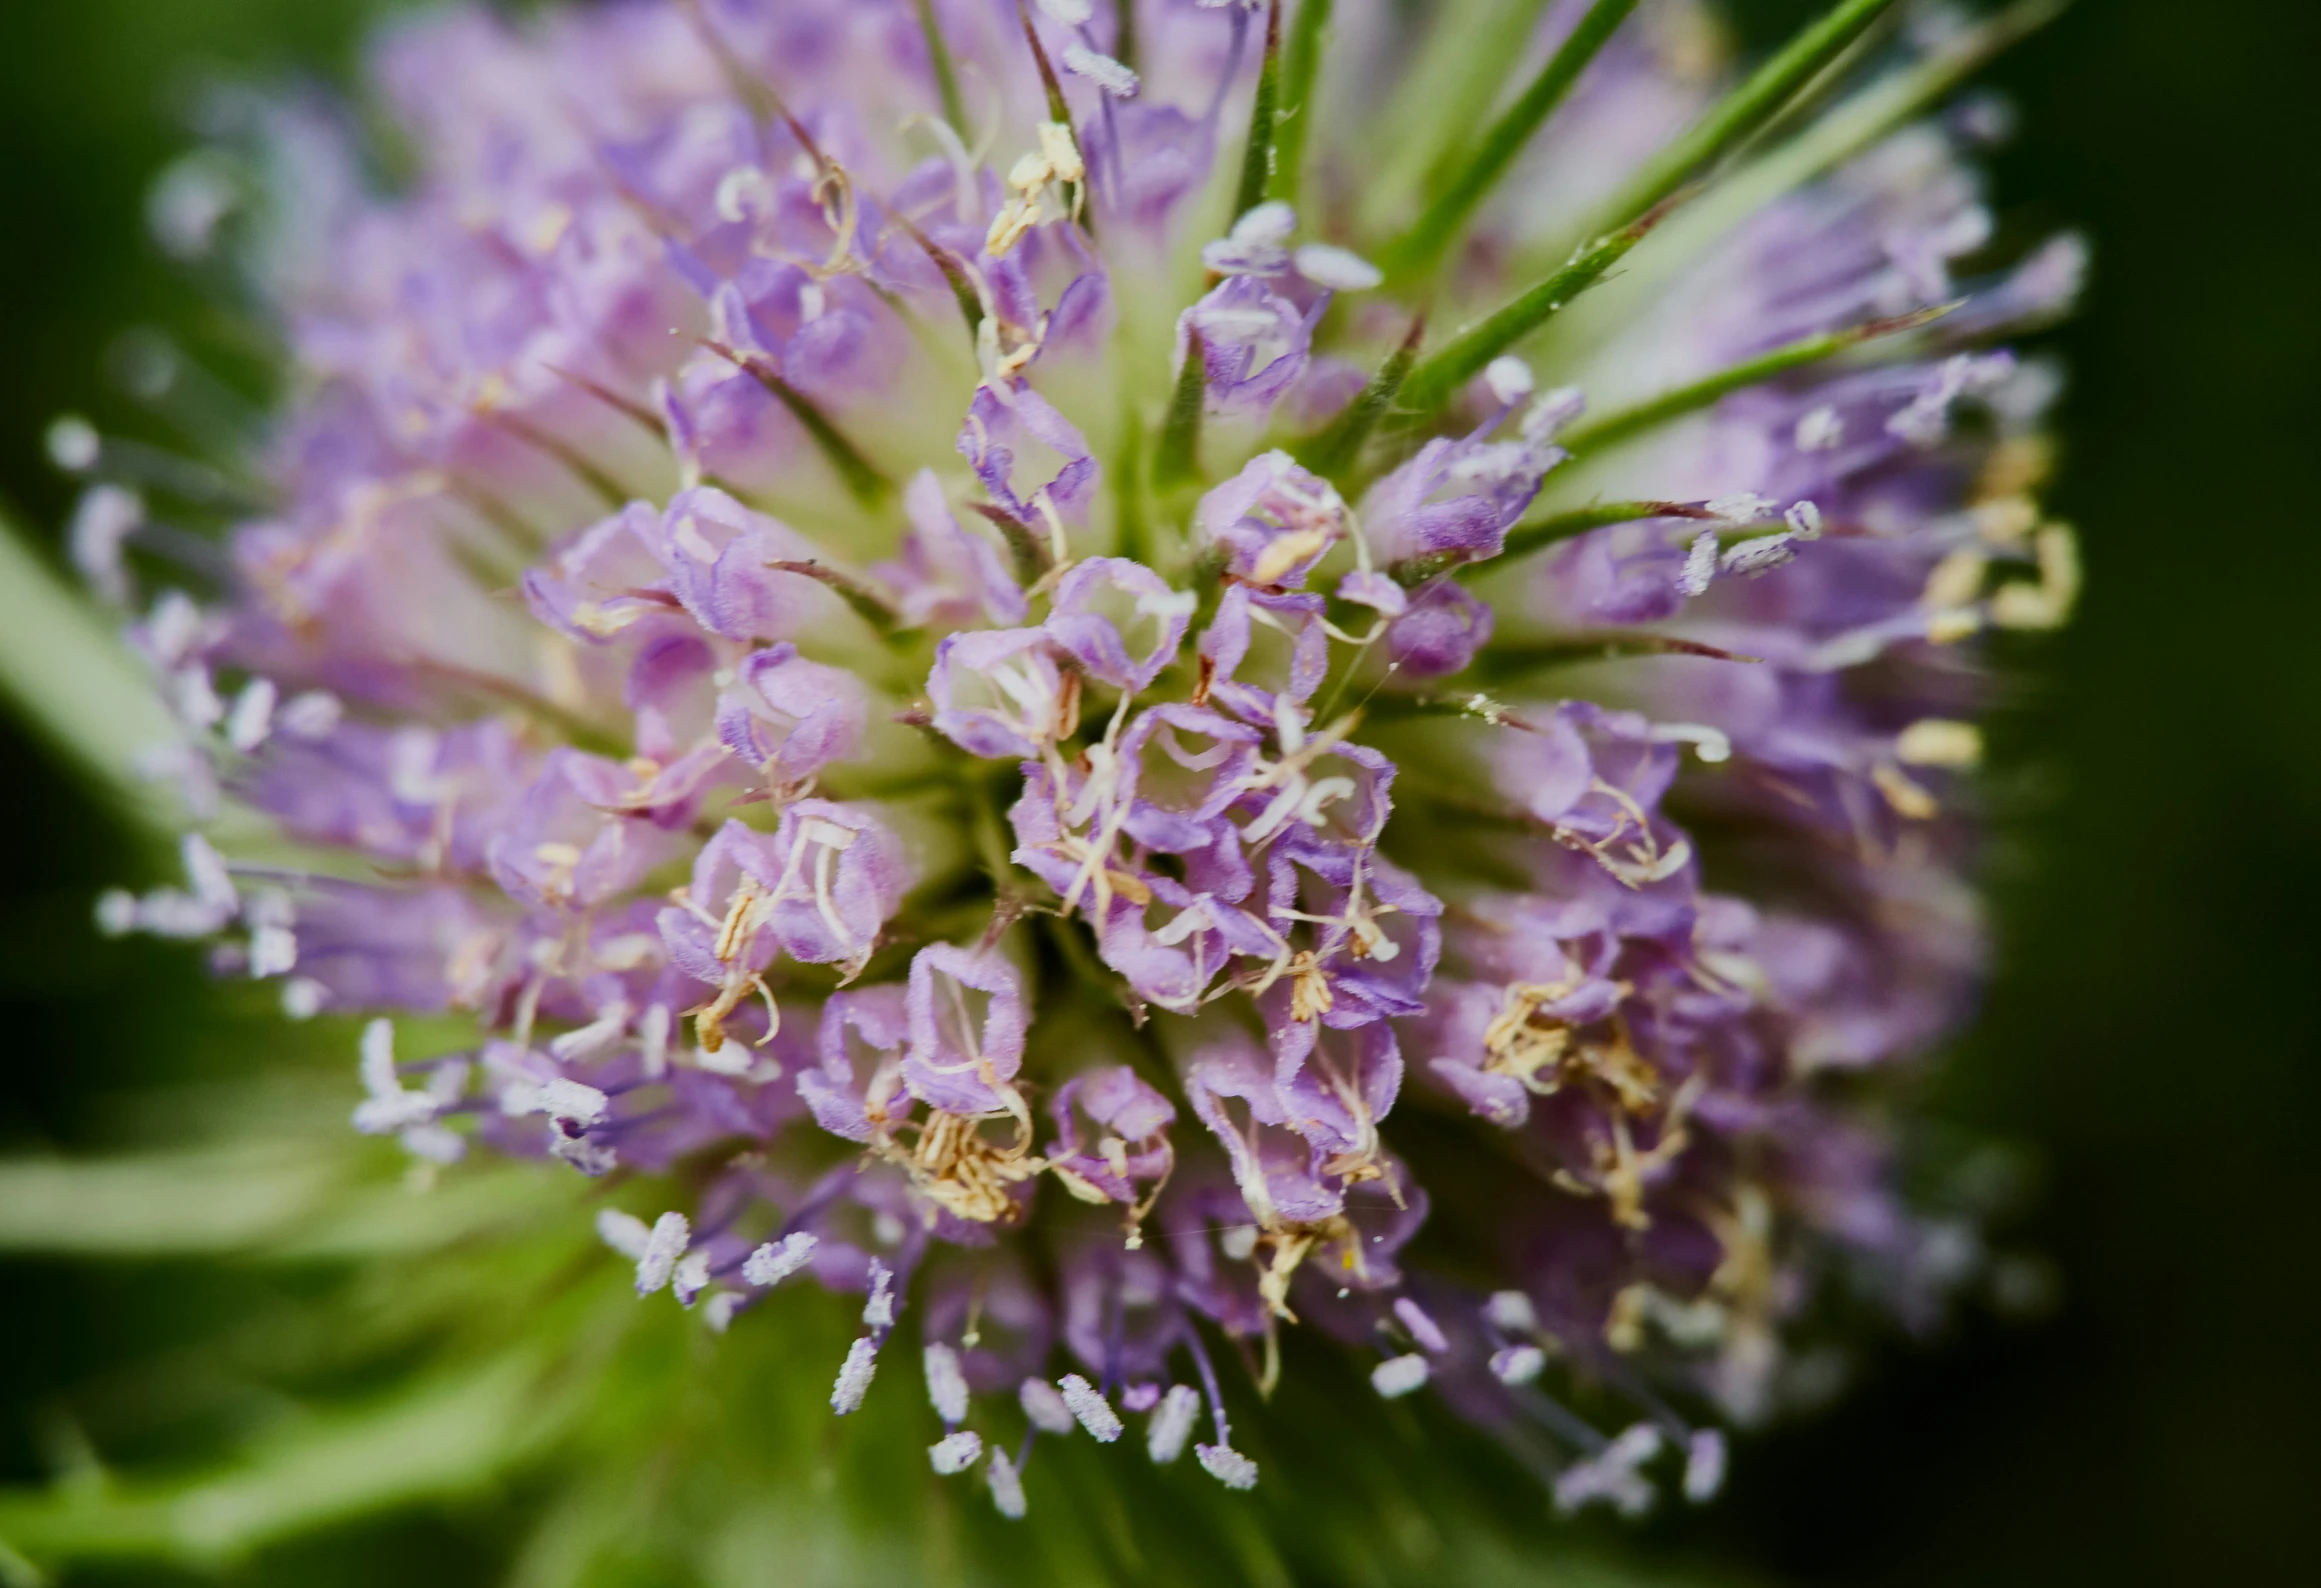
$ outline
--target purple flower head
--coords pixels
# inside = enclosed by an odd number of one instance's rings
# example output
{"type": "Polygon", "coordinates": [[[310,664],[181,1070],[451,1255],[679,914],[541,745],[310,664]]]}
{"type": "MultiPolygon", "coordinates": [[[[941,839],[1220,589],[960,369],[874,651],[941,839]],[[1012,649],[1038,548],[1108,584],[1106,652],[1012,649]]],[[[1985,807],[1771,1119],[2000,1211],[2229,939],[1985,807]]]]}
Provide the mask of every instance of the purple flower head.
{"type": "Polygon", "coordinates": [[[1409,461],[1379,481],[1363,499],[1360,515],[1373,557],[1387,564],[1423,557],[1443,556],[1458,560],[1487,559],[1498,554],[1505,535],[1538,494],[1545,475],[1567,456],[1561,448],[1524,441],[1498,442],[1439,439],[1428,443],[1409,461]]]}
{"type": "MultiPolygon", "coordinates": [[[[1023,1517],[1043,1440],[1143,1431],[1147,1455],[1246,1489],[1262,1475],[1229,1433],[1236,1358],[1272,1373],[1295,1326],[1367,1351],[1370,1385],[1556,1444],[1558,1505],[1641,1509],[1659,1485],[1658,1429],[1687,1450],[1685,1493],[1714,1492],[1724,1446],[1671,1404],[1757,1416],[1830,1275],[1927,1322],[1973,1242],[1903,1194],[1908,1092],[1890,1084],[1971,1010],[1984,953],[1973,892],[1987,630],[2059,626],[2082,579],[2074,538],[2040,509],[2054,370],[2001,344],[2067,305],[2086,256],[2066,237],[2003,269],[1981,185],[1943,124],[1888,126],[1882,86],[1816,134],[1801,102],[1691,165],[1716,192],[1642,235],[1671,139],[1719,126],[1715,53],[1686,5],[1598,37],[1575,3],[1476,33],[1424,6],[1255,4],[631,0],[518,22],[463,8],[399,25],[374,70],[412,153],[409,183],[380,193],[351,134],[284,110],[266,124],[287,188],[249,285],[291,351],[260,516],[224,524],[215,597],[153,587],[165,525],[88,434],[59,439],[88,479],[73,555],[122,620],[179,737],[148,760],[194,816],[179,881],[99,902],[100,928],[206,940],[219,973],[275,982],[285,1014],[365,1017],[349,1113],[442,1176],[496,1152],[654,1196],[596,1225],[640,1301],[738,1331],[777,1286],[833,1291],[852,1345],[802,1372],[841,1416],[925,1378],[926,1461],[1023,1517]],[[1410,61],[1477,89],[1567,46],[1591,50],[1537,146],[1493,172],[1424,169],[1490,140],[1413,123],[1410,61]],[[1633,240],[1612,292],[1543,287],[1585,238],[1633,240]],[[453,1053],[397,1058],[395,1015],[472,1025],[453,1053]],[[254,821],[317,857],[294,873],[240,839],[254,821]],[[1436,1175],[1461,1130],[1489,1172],[1436,1175]],[[1586,1381],[1594,1429],[1550,1390],[1586,1381]]],[[[173,247],[217,230],[183,192],[162,207],[173,247]]]]}
{"type": "Polygon", "coordinates": [[[717,722],[720,740],[737,759],[787,783],[804,782],[831,762],[852,758],[860,749],[865,725],[866,693],[852,674],[802,658],[794,644],[786,642],[748,655],[735,669],[735,687],[719,696],[717,722]]]}
{"type": "Polygon", "coordinates": [[[1140,564],[1116,558],[1096,558],[1077,564],[1056,588],[1046,631],[1087,677],[1132,693],[1144,690],[1175,659],[1197,600],[1188,592],[1175,591],[1157,574],[1140,564]],[[1142,654],[1131,654],[1132,642],[1142,654]]]}
{"type": "Polygon", "coordinates": [[[1253,459],[1238,475],[1203,498],[1195,520],[1202,539],[1226,551],[1229,571],[1254,585],[1299,587],[1324,555],[1348,533],[1348,511],[1333,486],[1297,465],[1285,452],[1273,451],[1253,459]]]}
{"type": "Polygon", "coordinates": [[[1304,309],[1275,291],[1257,274],[1233,274],[1185,312],[1179,321],[1179,354],[1184,357],[1197,339],[1201,350],[1208,406],[1213,413],[1266,416],[1306,371],[1313,330],[1327,304],[1326,295],[1304,309]]]}
{"type": "Polygon", "coordinates": [[[943,639],[927,681],[935,730],[971,754],[993,759],[1034,758],[1063,730],[1067,704],[1065,676],[1057,663],[1052,635],[1040,628],[957,633],[943,639]]]}
{"type": "Polygon", "coordinates": [[[1019,975],[1003,959],[937,944],[920,952],[911,965],[907,1006],[909,1042],[901,1073],[912,1094],[932,1107],[963,1115],[1008,1112],[1011,1083],[1021,1067],[1026,1036],[1027,1015],[1019,975]]]}

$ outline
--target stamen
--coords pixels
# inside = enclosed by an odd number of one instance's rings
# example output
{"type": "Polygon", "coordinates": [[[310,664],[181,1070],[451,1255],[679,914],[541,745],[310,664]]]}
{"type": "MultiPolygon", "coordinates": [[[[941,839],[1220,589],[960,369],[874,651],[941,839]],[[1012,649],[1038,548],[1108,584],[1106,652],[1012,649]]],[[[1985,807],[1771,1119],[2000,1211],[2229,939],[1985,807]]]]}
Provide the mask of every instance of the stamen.
{"type": "Polygon", "coordinates": [[[745,1261],[742,1270],[744,1280],[754,1286],[768,1289],[807,1266],[819,1244],[817,1236],[803,1231],[794,1231],[777,1242],[770,1242],[757,1247],[745,1261]]]}
{"type": "Polygon", "coordinates": [[[1430,1363],[1423,1355],[1410,1354],[1385,1360],[1372,1370],[1371,1379],[1374,1389],[1382,1398],[1395,1399],[1409,1394],[1426,1385],[1431,1373],[1430,1363]]]}
{"type": "Polygon", "coordinates": [[[832,1411],[839,1416],[849,1415],[860,1408],[876,1372],[877,1343],[871,1336],[863,1336],[853,1342],[839,1372],[830,1397],[832,1411]]]}
{"type": "Polygon", "coordinates": [[[1147,1441],[1148,1456],[1155,1465],[1172,1465],[1180,1458],[1189,1439],[1200,1411],[1200,1395],[1189,1386],[1178,1384],[1170,1387],[1148,1424],[1147,1441]]]}
{"type": "Polygon", "coordinates": [[[930,1463],[938,1476],[954,1475],[972,1466],[982,1453],[982,1437],[972,1430],[962,1430],[950,1434],[929,1448],[930,1463]]]}
{"type": "Polygon", "coordinates": [[[1488,1363],[1492,1372],[1501,1383],[1511,1386],[1527,1384],[1540,1377],[1546,1364],[1546,1356],[1542,1348],[1529,1344],[1519,1344],[1495,1351],[1488,1363]]]}
{"type": "Polygon", "coordinates": [[[1201,1444],[1196,1447],[1196,1456],[1203,1469],[1229,1489],[1244,1491],[1254,1488],[1259,1476],[1257,1465],[1251,1459],[1223,1444],[1201,1444]]]}
{"type": "Polygon", "coordinates": [[[1009,1520],[1021,1520],[1026,1514],[1026,1503],[1018,1469],[1004,1451],[994,1447],[987,1465],[987,1480],[995,1508],[1009,1520]]]}
{"type": "Polygon", "coordinates": [[[957,1353],[951,1346],[937,1342],[926,1345],[923,1356],[925,1374],[930,1403],[947,1427],[955,1427],[965,1419],[969,1405],[969,1387],[963,1373],[957,1353]]]}
{"type": "Polygon", "coordinates": [[[1065,1376],[1057,1382],[1063,1400],[1081,1426],[1100,1443],[1112,1443],[1120,1437],[1123,1429],[1120,1419],[1106,1400],[1083,1376],[1075,1373],[1065,1376]]]}
{"type": "Polygon", "coordinates": [[[662,1214],[651,1228],[643,1251],[637,1259],[635,1289],[639,1297],[647,1296],[667,1287],[674,1276],[675,1268],[690,1241],[690,1225],[684,1214],[671,1210],[662,1214]]]}
{"type": "Polygon", "coordinates": [[[1022,1410],[1035,1429],[1057,1436],[1069,1435],[1079,1424],[1077,1417],[1062,1392],[1044,1379],[1029,1376],[1019,1385],[1018,1398],[1022,1410]]]}

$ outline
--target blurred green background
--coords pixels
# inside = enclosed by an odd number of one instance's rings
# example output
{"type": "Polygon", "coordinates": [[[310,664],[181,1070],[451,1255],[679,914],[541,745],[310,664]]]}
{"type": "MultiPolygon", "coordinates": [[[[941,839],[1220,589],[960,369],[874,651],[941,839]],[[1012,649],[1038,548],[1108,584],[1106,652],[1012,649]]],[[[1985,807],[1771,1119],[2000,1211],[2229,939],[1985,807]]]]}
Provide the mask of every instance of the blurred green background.
{"type": "MultiPolygon", "coordinates": [[[[2019,1231],[2060,1267],[2061,1305],[2037,1326],[1968,1319],[1943,1342],[1885,1347],[1847,1395],[1819,1418],[1743,1443],[1732,1488],[1709,1511],[1654,1524],[1637,1548],[1723,1561],[1751,1579],[1810,1583],[2306,1581],[2321,1447],[2321,1362],[2315,1351],[2321,1164],[2308,1139],[2321,1099],[2321,670],[2308,536],[2316,504],[2311,387],[2321,363],[2312,190],[2321,12],[2310,0],[2085,0],[1990,75],[2025,111],[2021,135],[1995,162],[1995,200],[2010,230],[2077,224],[2095,235],[2098,265],[2086,314],[2053,337],[2072,364],[2067,461],[2055,509],[2083,526],[2093,585],[2079,621],[2013,682],[2001,736],[2004,840],[1992,864],[2003,957],[1984,1020],[1934,1092],[1941,1116],[2037,1149],[2037,1197],[2019,1231]]],[[[146,184],[176,150],[193,88],[218,67],[346,75],[372,0],[4,0],[0,36],[0,512],[53,530],[72,493],[40,453],[42,428],[67,408],[132,424],[101,355],[128,325],[203,326],[202,296],[144,237],[146,184]]],[[[145,872],[127,832],[2,716],[0,758],[12,818],[0,854],[0,1148],[98,1146],[120,1127],[122,1100],[157,1079],[234,1072],[271,1023],[207,986],[191,954],[94,937],[89,904],[98,888],[145,872]]],[[[187,1265],[96,1268],[16,1261],[0,1266],[0,1484],[39,1479],[58,1459],[76,1397],[135,1395],[134,1363],[257,1302],[261,1279],[187,1265]]],[[[491,1582],[517,1508],[487,1500],[456,1513],[367,1526],[232,1574],[236,1582],[491,1582]]],[[[1807,0],[1757,0],[1733,8],[1751,41],[1773,40],[1816,7],[1807,0]]]]}

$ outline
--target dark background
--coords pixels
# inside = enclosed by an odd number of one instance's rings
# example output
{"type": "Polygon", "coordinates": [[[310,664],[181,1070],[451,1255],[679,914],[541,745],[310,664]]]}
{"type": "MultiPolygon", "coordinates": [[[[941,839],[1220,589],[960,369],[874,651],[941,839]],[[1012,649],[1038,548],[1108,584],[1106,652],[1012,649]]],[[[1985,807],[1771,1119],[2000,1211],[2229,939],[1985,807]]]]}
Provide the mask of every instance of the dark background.
{"type": "MultiPolygon", "coordinates": [[[[2060,1307],[2036,1327],[1969,1319],[1946,1341],[1890,1349],[1822,1418],[1744,1444],[1727,1498],[1649,1540],[1796,1582],[2172,1583],[2308,1581],[2321,1426],[2314,1240],[2321,1167],[2306,1135],[2321,1104],[2321,635],[2311,527],[2321,495],[2307,391],[2321,368],[2311,197],[2321,13],[2311,0],[2086,0],[1990,74],[2025,110],[2022,134],[1995,162],[1995,199],[2009,229],[2081,225],[2097,240],[2095,285],[2082,318],[2053,337],[2073,366],[2057,511],[2081,524],[2093,581],[2077,625],[2035,653],[2000,726],[2004,842],[1992,866],[2003,953],[1985,1021],[1957,1055],[1934,1100],[1944,1117],[2036,1148],[2038,1195],[2016,1234],[2050,1253],[2063,1276],[2060,1307]]],[[[368,0],[0,0],[0,508],[23,524],[56,526],[72,494],[40,455],[40,431],[59,410],[121,415],[99,355],[124,325],[202,323],[200,293],[145,240],[140,209],[149,178],[181,146],[182,109],[204,63],[345,75],[368,0]]],[[[102,1132],[110,1098],[189,1062],[232,1067],[248,1020],[207,993],[190,955],[98,942],[87,925],[92,895],[141,863],[84,791],[1,716],[0,1146],[87,1144],[102,1132]]],[[[58,1393],[235,1305],[234,1280],[195,1271],[128,1275],[16,1262],[0,1267],[0,1482],[37,1476],[42,1418],[58,1393]]],[[[314,1546],[238,1581],[488,1581],[503,1523],[475,1517],[387,1524],[314,1546]]],[[[1757,0],[1737,7],[1749,38],[1766,42],[1818,7],[1809,0],[1757,0]]]]}

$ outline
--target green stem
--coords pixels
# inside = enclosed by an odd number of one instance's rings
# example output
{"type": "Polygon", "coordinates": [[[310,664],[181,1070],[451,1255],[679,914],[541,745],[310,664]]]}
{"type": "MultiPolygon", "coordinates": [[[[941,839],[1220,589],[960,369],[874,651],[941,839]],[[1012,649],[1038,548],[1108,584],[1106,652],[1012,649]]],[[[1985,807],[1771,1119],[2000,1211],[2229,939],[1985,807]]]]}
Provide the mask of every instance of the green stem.
{"type": "Polygon", "coordinates": [[[1362,391],[1334,422],[1300,449],[1300,461],[1316,473],[1336,481],[1353,469],[1376,427],[1397,402],[1411,376],[1424,333],[1424,314],[1415,319],[1403,342],[1391,353],[1362,391]]]}
{"type": "Polygon", "coordinates": [[[1174,390],[1156,456],[1154,475],[1156,485],[1166,490],[1197,474],[1199,442],[1206,395],[1206,358],[1204,342],[1198,330],[1188,331],[1183,365],[1174,390]]]}
{"type": "Polygon", "coordinates": [[[1447,572],[1468,570],[1510,562],[1602,527],[1661,517],[1708,518],[1712,516],[1699,505],[1664,501],[1638,500],[1595,504],[1526,521],[1507,532],[1500,552],[1494,558],[1477,560],[1451,554],[1435,554],[1408,559],[1389,568],[1390,575],[1405,588],[1414,588],[1447,572]]]}
{"type": "Polygon", "coordinates": [[[1760,663],[1763,659],[1676,636],[1644,634],[1577,635],[1566,640],[1526,646],[1498,646],[1487,652],[1489,677],[1500,680],[1516,678],[1559,667],[1645,657],[1681,656],[1746,664],[1760,663]]]}
{"type": "Polygon", "coordinates": [[[1431,269],[1455,239],[1465,222],[1569,92],[1574,83],[1635,6],[1638,0],[1597,0],[1524,92],[1487,132],[1408,233],[1388,253],[1384,262],[1390,275],[1404,279],[1431,269]]]}
{"type": "Polygon", "coordinates": [[[999,529],[1008,544],[1018,581],[1026,587],[1036,584],[1055,564],[1048,544],[1031,527],[996,505],[972,501],[967,507],[999,529]]]}
{"type": "Polygon", "coordinates": [[[1475,326],[1469,327],[1411,373],[1406,394],[1407,405],[1420,414],[1430,414],[1447,404],[1467,381],[1477,375],[1493,360],[1541,326],[1579,294],[1595,284],[1658,223],[1665,210],[1654,210],[1615,232],[1586,245],[1558,271],[1475,326]]]}
{"type": "Polygon", "coordinates": [[[894,636],[901,629],[901,615],[894,605],[854,575],[813,559],[799,560],[771,560],[764,565],[771,570],[796,574],[816,581],[835,593],[869,626],[884,639],[894,636]]]}
{"type": "Polygon", "coordinates": [[[1548,0],[1430,0],[1424,9],[1435,18],[1416,54],[1398,74],[1400,81],[1389,104],[1375,114],[1379,156],[1376,172],[1366,172],[1362,217],[1373,230],[1403,225],[1453,167],[1470,131],[1499,101],[1506,78],[1529,58],[1530,48],[1548,8],[1548,0]]]}
{"type": "Polygon", "coordinates": [[[758,355],[744,353],[704,338],[702,345],[753,377],[788,410],[808,434],[851,495],[864,506],[877,506],[892,490],[891,482],[821,411],[817,405],[758,355]]]}
{"type": "Polygon", "coordinates": [[[1137,67],[1139,52],[1139,40],[1136,22],[1136,0],[1114,0],[1117,23],[1116,58],[1125,66],[1133,70],[1137,67]]]}
{"type": "Polygon", "coordinates": [[[579,481],[609,509],[616,511],[632,498],[633,493],[564,440],[512,414],[487,411],[481,415],[485,422],[520,441],[561,466],[579,481]]]}
{"type": "Polygon", "coordinates": [[[1270,0],[1264,53],[1253,105],[1250,129],[1233,214],[1237,218],[1264,202],[1274,174],[1274,159],[1281,84],[1281,0],[1270,0]]]}
{"type": "MultiPolygon", "coordinates": [[[[1043,85],[1049,120],[1067,130],[1078,148],[1077,132],[1057,73],[1039,38],[1024,0],[1018,0],[1019,19],[1043,85]]],[[[1077,217],[1091,238],[1095,232],[1092,208],[1087,202],[1087,183],[1064,183],[1062,193],[1066,213],[1077,217]]]]}
{"type": "Polygon", "coordinates": [[[1150,565],[1154,557],[1151,527],[1145,498],[1143,460],[1146,427],[1134,413],[1124,415],[1122,441],[1114,469],[1118,548],[1120,556],[1150,565]]]}
{"type": "Polygon", "coordinates": [[[85,600],[51,573],[8,526],[0,522],[0,686],[26,718],[151,831],[172,832],[179,826],[169,800],[135,770],[143,752],[183,739],[142,668],[85,600]]]}
{"type": "Polygon", "coordinates": [[[1271,193],[1294,206],[1299,201],[1305,156],[1316,111],[1315,86],[1334,0],[1302,0],[1294,19],[1284,53],[1271,193]]]}
{"type": "Polygon", "coordinates": [[[1893,0],[1841,0],[1717,104],[1699,122],[1655,156],[1631,182],[1607,213],[1615,222],[1655,207],[1776,115],[1796,93],[1834,61],[1893,4],[1893,0]]]}
{"type": "Polygon", "coordinates": [[[1563,439],[1573,453],[1597,452],[1666,422],[1705,407],[1728,394],[1765,381],[1790,370],[1816,363],[1872,340],[1917,329],[1943,316],[1958,305],[1949,304],[1802,338],[1694,382],[1577,427],[1563,439]]]}
{"type": "Polygon", "coordinates": [[[969,129],[955,68],[937,17],[933,0],[916,0],[916,7],[927,45],[945,119],[964,139],[969,138],[969,129]]]}
{"type": "Polygon", "coordinates": [[[927,236],[910,218],[897,212],[897,219],[943,275],[951,290],[965,320],[971,347],[980,347],[981,325],[985,313],[980,294],[962,262],[927,236]]]}

